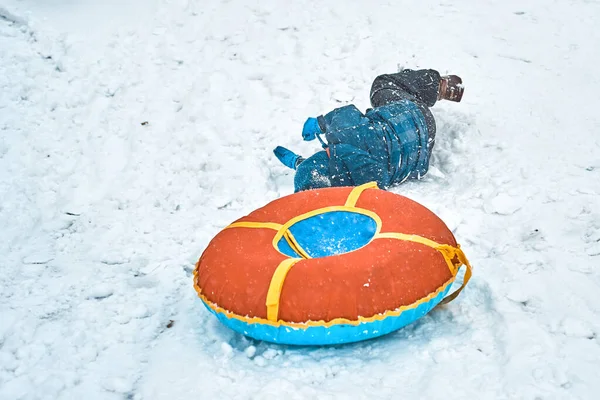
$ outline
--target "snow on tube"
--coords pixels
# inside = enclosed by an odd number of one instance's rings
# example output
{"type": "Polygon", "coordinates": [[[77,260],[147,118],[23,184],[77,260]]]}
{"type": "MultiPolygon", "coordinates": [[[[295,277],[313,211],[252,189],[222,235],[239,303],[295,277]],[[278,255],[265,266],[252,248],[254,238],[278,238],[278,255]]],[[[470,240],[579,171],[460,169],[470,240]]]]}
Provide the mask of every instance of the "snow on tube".
{"type": "Polygon", "coordinates": [[[231,224],[213,238],[199,260],[194,271],[194,286],[203,303],[223,324],[240,333],[259,340],[283,344],[316,345],[349,343],[381,336],[396,330],[422,317],[438,304],[449,302],[457,296],[471,278],[471,267],[451,232],[439,218],[425,207],[405,197],[378,189],[375,182],[356,187],[337,187],[299,192],[274,201],[231,224]],[[445,298],[462,264],[467,267],[461,288],[445,298]]]}

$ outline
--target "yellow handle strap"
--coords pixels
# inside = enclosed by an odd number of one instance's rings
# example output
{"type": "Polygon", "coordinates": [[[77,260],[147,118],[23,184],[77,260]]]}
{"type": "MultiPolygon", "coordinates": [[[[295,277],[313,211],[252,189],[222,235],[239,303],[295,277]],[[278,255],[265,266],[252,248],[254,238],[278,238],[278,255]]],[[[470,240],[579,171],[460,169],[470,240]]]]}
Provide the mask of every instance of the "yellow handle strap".
{"type": "Polygon", "coordinates": [[[378,239],[382,238],[403,240],[422,244],[432,248],[440,252],[444,258],[453,276],[456,276],[461,265],[465,265],[467,269],[464,278],[462,286],[456,291],[442,300],[441,304],[446,304],[455,299],[465,287],[472,276],[472,268],[460,246],[455,247],[445,244],[441,244],[429,239],[422,237],[418,235],[393,232],[388,232],[384,233],[380,233],[373,238],[378,239]],[[458,259],[459,263],[455,263],[455,259],[458,259]]]}
{"type": "Polygon", "coordinates": [[[281,229],[283,225],[277,223],[263,222],[235,222],[225,227],[225,229],[238,228],[253,228],[262,229],[260,228],[268,229],[277,230],[281,229]]]}
{"type": "Polygon", "coordinates": [[[272,322],[277,322],[278,320],[280,298],[282,289],[286,276],[295,263],[302,260],[297,258],[288,258],[281,262],[276,269],[272,277],[269,287],[266,299],[267,315],[267,319],[272,322]]]}
{"type": "Polygon", "coordinates": [[[455,265],[456,270],[455,275],[462,264],[466,266],[466,270],[463,282],[461,286],[456,291],[449,295],[444,298],[438,305],[443,305],[448,303],[456,299],[472,277],[472,267],[469,262],[459,244],[456,248],[448,245],[442,245],[437,248],[442,254],[450,264],[455,265]],[[460,264],[455,264],[451,261],[455,259],[453,258],[457,258],[460,264]]]}
{"type": "Polygon", "coordinates": [[[376,182],[369,182],[362,185],[355,187],[351,192],[348,197],[346,201],[345,206],[350,207],[355,207],[356,203],[358,200],[363,191],[367,189],[377,189],[378,187],[376,182]]]}
{"type": "Polygon", "coordinates": [[[300,245],[292,234],[288,229],[284,234],[283,236],[287,242],[290,247],[298,254],[302,257],[306,259],[308,259],[312,258],[300,245]]]}

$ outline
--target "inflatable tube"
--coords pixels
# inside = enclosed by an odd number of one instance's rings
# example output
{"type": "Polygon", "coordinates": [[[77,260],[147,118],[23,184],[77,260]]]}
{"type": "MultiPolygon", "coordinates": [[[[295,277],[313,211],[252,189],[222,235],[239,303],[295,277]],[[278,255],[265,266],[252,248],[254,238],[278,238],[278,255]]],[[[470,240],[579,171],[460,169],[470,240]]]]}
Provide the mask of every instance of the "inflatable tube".
{"type": "Polygon", "coordinates": [[[259,340],[285,344],[314,345],[349,343],[383,335],[396,330],[422,317],[438,304],[455,299],[471,277],[471,267],[451,232],[437,216],[421,205],[405,197],[378,189],[374,182],[353,188],[343,187],[303,191],[274,201],[231,224],[213,238],[199,260],[194,271],[194,286],[203,303],[223,324],[240,333],[259,340]],[[467,268],[462,286],[445,298],[462,264],[467,268]]]}

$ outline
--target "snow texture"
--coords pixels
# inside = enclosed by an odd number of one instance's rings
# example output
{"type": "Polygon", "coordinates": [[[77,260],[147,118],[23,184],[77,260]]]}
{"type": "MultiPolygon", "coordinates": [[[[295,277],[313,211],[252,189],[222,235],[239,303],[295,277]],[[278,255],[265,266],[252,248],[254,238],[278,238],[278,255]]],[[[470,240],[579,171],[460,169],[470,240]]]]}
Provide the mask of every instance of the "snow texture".
{"type": "Polygon", "coordinates": [[[448,2],[380,1],[171,0],[77,1],[0,0],[0,400],[41,399],[596,399],[600,388],[600,117],[597,111],[600,3],[592,0],[448,2]],[[229,222],[293,190],[291,171],[280,165],[270,152],[278,143],[308,155],[319,148],[300,140],[304,119],[351,102],[365,110],[372,78],[399,68],[434,68],[463,76],[466,88],[462,104],[443,102],[433,108],[439,125],[430,175],[394,189],[434,210],[448,223],[476,268],[473,280],[457,301],[384,338],[350,345],[314,348],[273,345],[249,340],[225,328],[203,308],[190,284],[193,265],[211,238],[229,222]]]}

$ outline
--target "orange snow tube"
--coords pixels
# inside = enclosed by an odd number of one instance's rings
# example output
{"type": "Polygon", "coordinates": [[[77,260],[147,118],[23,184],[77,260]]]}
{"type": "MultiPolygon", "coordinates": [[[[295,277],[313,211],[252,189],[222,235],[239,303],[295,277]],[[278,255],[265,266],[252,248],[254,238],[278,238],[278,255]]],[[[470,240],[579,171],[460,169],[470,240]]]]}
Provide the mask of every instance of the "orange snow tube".
{"type": "Polygon", "coordinates": [[[231,224],[213,238],[197,263],[194,273],[194,285],[204,305],[226,325],[241,333],[261,340],[291,344],[334,344],[358,341],[382,335],[398,329],[423,316],[439,303],[454,299],[471,278],[471,267],[451,232],[439,218],[425,207],[405,197],[378,189],[374,182],[353,188],[343,187],[304,191],[274,201],[231,224]],[[462,264],[467,267],[462,285],[453,293],[446,297],[462,264]]]}

